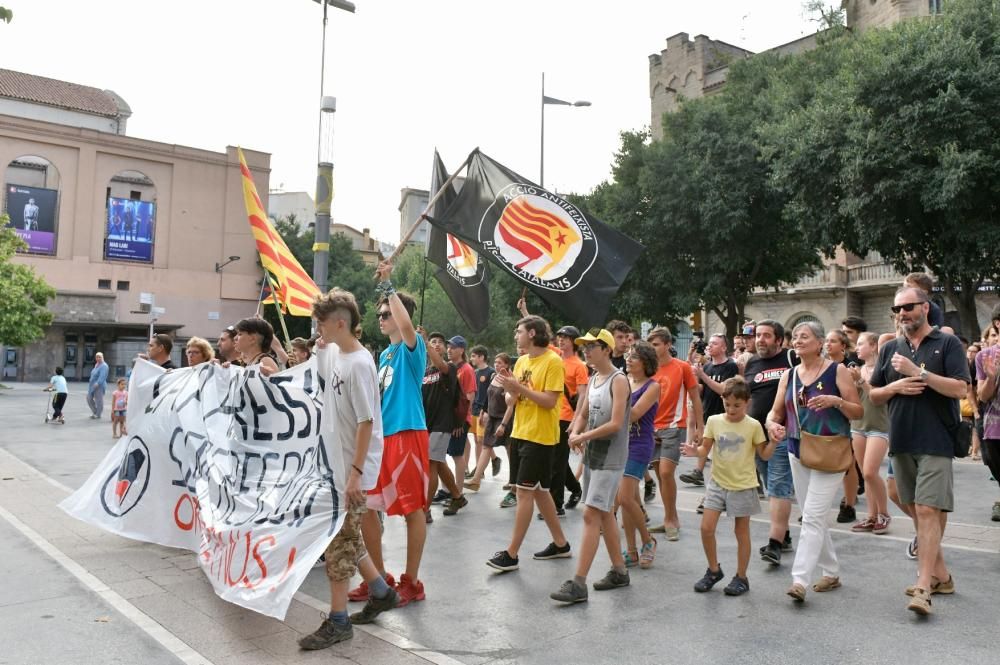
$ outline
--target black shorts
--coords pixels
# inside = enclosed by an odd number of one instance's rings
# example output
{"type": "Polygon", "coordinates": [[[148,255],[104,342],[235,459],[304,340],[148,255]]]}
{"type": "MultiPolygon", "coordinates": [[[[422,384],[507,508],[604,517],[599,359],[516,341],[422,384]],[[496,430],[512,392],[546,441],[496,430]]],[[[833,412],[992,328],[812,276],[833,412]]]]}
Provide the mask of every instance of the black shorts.
{"type": "Polygon", "coordinates": [[[525,440],[515,440],[511,438],[512,444],[516,441],[520,462],[517,476],[516,485],[523,489],[548,491],[551,483],[555,445],[544,445],[525,440]]]}
{"type": "Polygon", "coordinates": [[[453,436],[450,438],[447,452],[449,456],[460,456],[464,454],[466,448],[467,436],[469,429],[467,421],[463,426],[462,435],[460,436],[453,436]]]}

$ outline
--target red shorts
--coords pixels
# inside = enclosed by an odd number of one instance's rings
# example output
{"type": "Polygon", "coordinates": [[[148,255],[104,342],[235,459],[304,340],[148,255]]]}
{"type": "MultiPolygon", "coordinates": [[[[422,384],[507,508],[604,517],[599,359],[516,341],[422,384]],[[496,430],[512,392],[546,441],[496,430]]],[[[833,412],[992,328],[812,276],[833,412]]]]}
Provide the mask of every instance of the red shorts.
{"type": "Polygon", "coordinates": [[[429,476],[429,453],[428,432],[424,430],[405,430],[385,437],[381,465],[377,485],[368,493],[367,508],[384,512],[388,515],[405,515],[429,508],[427,493],[429,476]]]}

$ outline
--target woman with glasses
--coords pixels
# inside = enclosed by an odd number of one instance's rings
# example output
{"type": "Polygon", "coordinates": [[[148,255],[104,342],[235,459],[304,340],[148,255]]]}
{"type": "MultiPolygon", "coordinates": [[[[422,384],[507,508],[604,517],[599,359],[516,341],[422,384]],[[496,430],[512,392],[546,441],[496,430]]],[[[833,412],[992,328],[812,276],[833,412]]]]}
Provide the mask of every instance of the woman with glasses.
{"type": "Polygon", "coordinates": [[[212,361],[214,358],[214,353],[209,343],[205,340],[199,337],[193,337],[188,340],[185,350],[185,354],[188,366],[192,367],[199,364],[212,361]]]}
{"type": "Polygon", "coordinates": [[[647,342],[636,342],[625,354],[626,367],[631,391],[631,409],[629,421],[628,455],[618,493],[618,501],[621,507],[627,549],[623,553],[626,566],[633,566],[637,563],[644,569],[649,568],[653,563],[658,542],[650,534],[645,525],[645,518],[639,499],[639,485],[652,458],[654,447],[654,422],[660,394],[660,384],[652,378],[659,367],[655,349],[647,342]],[[637,550],[636,531],[638,531],[642,542],[641,551],[637,550]]]}
{"type": "Polygon", "coordinates": [[[822,326],[816,320],[798,324],[793,330],[792,346],[801,361],[799,366],[785,372],[780,382],[774,403],[766,421],[766,427],[773,440],[787,440],[789,457],[796,497],[802,512],[802,530],[792,569],[793,582],[787,593],[797,602],[805,601],[807,585],[818,566],[823,577],[811,587],[818,593],[840,588],[839,567],[827,524],[826,516],[844,477],[844,472],[826,472],[804,466],[799,460],[801,431],[816,435],[850,437],[850,419],[860,419],[863,412],[855,385],[848,368],[823,357],[824,333],[822,326]]]}
{"type": "Polygon", "coordinates": [[[264,320],[257,318],[249,318],[240,320],[235,326],[234,346],[246,368],[257,367],[262,375],[266,377],[278,371],[278,367],[276,363],[268,353],[274,338],[273,330],[270,324],[264,320]]]}

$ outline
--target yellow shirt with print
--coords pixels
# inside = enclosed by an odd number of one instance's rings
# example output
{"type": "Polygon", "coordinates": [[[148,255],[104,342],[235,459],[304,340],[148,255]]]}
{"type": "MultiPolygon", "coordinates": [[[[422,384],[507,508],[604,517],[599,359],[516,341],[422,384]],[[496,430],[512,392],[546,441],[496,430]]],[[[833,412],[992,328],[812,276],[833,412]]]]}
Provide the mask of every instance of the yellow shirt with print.
{"type": "Polygon", "coordinates": [[[767,442],[762,426],[756,419],[746,416],[739,422],[729,422],[724,413],[710,416],[705,427],[703,438],[713,440],[712,455],[712,479],[723,489],[737,491],[758,487],[755,462],[755,448],[767,442]]]}
{"type": "MultiPolygon", "coordinates": [[[[553,408],[545,409],[523,395],[518,398],[514,418],[514,424],[511,437],[544,445],[556,445],[559,440],[559,405],[558,400],[553,408]]],[[[515,364],[513,373],[519,383],[534,391],[562,393],[564,384],[564,368],[562,358],[551,350],[547,350],[535,359],[526,354],[519,357],[515,364]]]]}

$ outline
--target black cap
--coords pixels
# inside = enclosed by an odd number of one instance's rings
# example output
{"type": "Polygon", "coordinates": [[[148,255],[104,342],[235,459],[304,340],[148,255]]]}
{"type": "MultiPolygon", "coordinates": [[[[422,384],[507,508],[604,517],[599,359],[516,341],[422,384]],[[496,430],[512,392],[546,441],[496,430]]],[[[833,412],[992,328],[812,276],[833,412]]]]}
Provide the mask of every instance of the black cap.
{"type": "Polygon", "coordinates": [[[580,331],[576,327],[572,326],[564,326],[557,331],[556,336],[560,335],[569,337],[574,340],[581,336],[580,331]]]}

